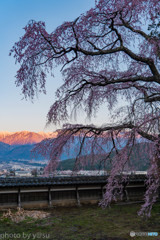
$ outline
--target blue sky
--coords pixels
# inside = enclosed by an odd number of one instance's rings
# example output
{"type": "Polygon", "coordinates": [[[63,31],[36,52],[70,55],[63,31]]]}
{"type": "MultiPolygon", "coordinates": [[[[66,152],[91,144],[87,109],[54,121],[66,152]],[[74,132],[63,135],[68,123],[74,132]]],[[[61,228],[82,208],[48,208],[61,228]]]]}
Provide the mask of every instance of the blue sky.
{"type": "Polygon", "coordinates": [[[0,131],[19,131],[23,130],[34,131],[44,131],[56,130],[55,126],[52,126],[46,129],[45,126],[47,113],[54,100],[54,94],[57,88],[61,85],[62,81],[59,71],[56,71],[56,76],[53,80],[49,75],[47,85],[47,95],[40,95],[32,104],[30,101],[22,100],[21,89],[14,85],[16,72],[19,66],[15,65],[15,61],[13,57],[9,57],[9,51],[15,42],[22,36],[24,32],[23,28],[31,19],[45,21],[48,32],[52,32],[56,27],[66,21],[74,20],[77,16],[93,7],[95,0],[0,0],[0,28],[1,32],[0,43],[1,48],[0,67],[0,79],[1,83],[0,94],[0,131]]]}

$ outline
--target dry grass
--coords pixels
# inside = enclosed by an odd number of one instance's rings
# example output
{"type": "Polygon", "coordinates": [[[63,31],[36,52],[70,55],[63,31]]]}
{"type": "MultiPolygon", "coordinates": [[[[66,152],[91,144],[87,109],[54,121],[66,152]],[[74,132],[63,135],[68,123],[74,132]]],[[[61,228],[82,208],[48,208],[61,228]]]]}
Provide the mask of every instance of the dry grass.
{"type": "MultiPolygon", "coordinates": [[[[127,240],[131,239],[138,240],[160,240],[160,236],[158,237],[138,237],[130,238],[130,231],[141,232],[160,232],[160,204],[156,204],[153,209],[151,219],[145,220],[137,216],[137,212],[141,206],[137,204],[134,205],[124,205],[122,206],[114,205],[109,209],[104,210],[97,206],[87,206],[67,208],[63,208],[57,207],[58,208],[45,209],[45,211],[31,211],[24,210],[21,212],[26,213],[25,218],[15,223],[14,219],[10,217],[2,218],[3,212],[0,213],[1,217],[0,224],[0,233],[16,233],[21,235],[21,238],[13,238],[14,239],[19,239],[23,240],[22,234],[28,234],[29,240],[36,239],[64,240],[121,240],[125,239],[127,240]],[[33,217],[38,215],[35,214],[42,212],[42,219],[33,217]],[[35,234],[41,233],[41,237],[35,234]],[[44,212],[47,215],[43,215],[44,212]]],[[[12,211],[12,216],[17,216],[17,211],[12,211]]],[[[9,240],[13,239],[11,238],[4,238],[9,240]]]]}
{"type": "Polygon", "coordinates": [[[28,217],[29,218],[38,219],[42,219],[47,218],[50,214],[50,213],[42,211],[37,211],[33,210],[31,211],[27,210],[29,211],[22,209],[24,208],[17,208],[17,211],[16,212],[12,212],[9,208],[7,212],[3,213],[2,218],[3,219],[12,219],[10,220],[16,223],[23,221],[28,217]]]}

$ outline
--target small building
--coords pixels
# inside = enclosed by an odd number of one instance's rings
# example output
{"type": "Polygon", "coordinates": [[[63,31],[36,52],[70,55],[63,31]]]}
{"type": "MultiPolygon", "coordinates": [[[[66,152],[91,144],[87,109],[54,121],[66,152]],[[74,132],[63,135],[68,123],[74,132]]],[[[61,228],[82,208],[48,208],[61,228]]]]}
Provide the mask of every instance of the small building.
{"type": "Polygon", "coordinates": [[[31,172],[27,171],[15,171],[15,176],[18,177],[31,177],[32,176],[31,172]]]}

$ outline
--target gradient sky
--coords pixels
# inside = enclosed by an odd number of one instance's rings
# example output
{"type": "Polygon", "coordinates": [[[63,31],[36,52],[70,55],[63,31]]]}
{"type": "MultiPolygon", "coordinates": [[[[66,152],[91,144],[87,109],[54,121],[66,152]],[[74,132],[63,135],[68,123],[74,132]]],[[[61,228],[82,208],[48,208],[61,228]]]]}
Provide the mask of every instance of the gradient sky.
{"type": "MultiPolygon", "coordinates": [[[[39,95],[38,99],[35,99],[34,103],[24,100],[20,89],[14,85],[16,72],[19,66],[15,65],[15,61],[13,57],[9,57],[9,51],[15,43],[24,33],[23,28],[31,19],[45,21],[48,32],[52,32],[54,29],[65,21],[73,20],[82,13],[94,6],[95,0],[0,0],[0,28],[1,32],[0,43],[1,48],[0,55],[1,53],[0,62],[0,78],[1,82],[0,95],[0,131],[20,131],[24,130],[33,131],[46,131],[55,130],[56,126],[50,126],[49,128],[45,128],[46,118],[47,113],[51,105],[54,101],[54,94],[56,90],[62,83],[61,75],[57,69],[55,78],[48,76],[47,89],[47,95],[39,95]]],[[[102,116],[98,119],[104,120],[106,116],[102,116]]]]}

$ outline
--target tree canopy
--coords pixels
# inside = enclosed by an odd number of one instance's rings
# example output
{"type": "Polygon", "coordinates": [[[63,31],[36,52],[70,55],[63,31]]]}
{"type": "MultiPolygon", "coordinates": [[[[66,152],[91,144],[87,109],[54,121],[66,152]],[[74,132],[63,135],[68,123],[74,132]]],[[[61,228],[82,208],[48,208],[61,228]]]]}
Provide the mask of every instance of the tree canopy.
{"type": "Polygon", "coordinates": [[[104,161],[112,161],[112,167],[106,188],[106,192],[101,203],[102,206],[107,206],[117,195],[122,193],[122,183],[125,178],[122,173],[127,163],[127,169],[129,169],[129,159],[134,145],[138,139],[149,142],[150,150],[150,168],[148,171],[148,177],[146,182],[147,188],[145,196],[145,202],[139,213],[143,215],[144,213],[149,216],[153,203],[157,200],[160,177],[160,142],[159,138],[160,124],[160,109],[159,105],[160,97],[160,40],[157,27],[158,23],[160,4],[159,0],[100,0],[95,2],[95,7],[71,22],[65,22],[51,33],[47,33],[44,22],[30,21],[24,28],[25,32],[18,42],[16,42],[11,50],[10,54],[13,54],[20,66],[16,76],[16,85],[22,87],[22,92],[26,98],[33,99],[37,92],[45,92],[46,77],[48,72],[54,73],[53,71],[56,66],[62,66],[61,70],[64,81],[63,85],[56,91],[56,100],[50,108],[47,117],[48,123],[58,124],[64,123],[63,129],[59,131],[59,134],[56,140],[49,139],[38,145],[36,150],[44,154],[50,150],[50,162],[46,168],[46,172],[51,171],[57,166],[64,144],[69,144],[75,136],[79,137],[81,143],[77,159],[77,163],[86,164],[86,159],[81,156],[83,147],[87,150],[89,147],[93,154],[97,152],[102,153],[106,152],[102,146],[104,144],[110,143],[110,147],[104,161]],[[83,110],[89,118],[93,116],[104,103],[107,103],[107,108],[112,114],[112,120],[108,123],[104,123],[101,127],[93,125],[69,124],[71,114],[83,110]],[[121,106],[121,99],[125,100],[125,105],[121,106]],[[122,175],[121,181],[115,176],[122,175]],[[115,153],[111,160],[110,157],[113,152],[115,153]],[[89,138],[89,144],[85,141],[89,138]]]}

